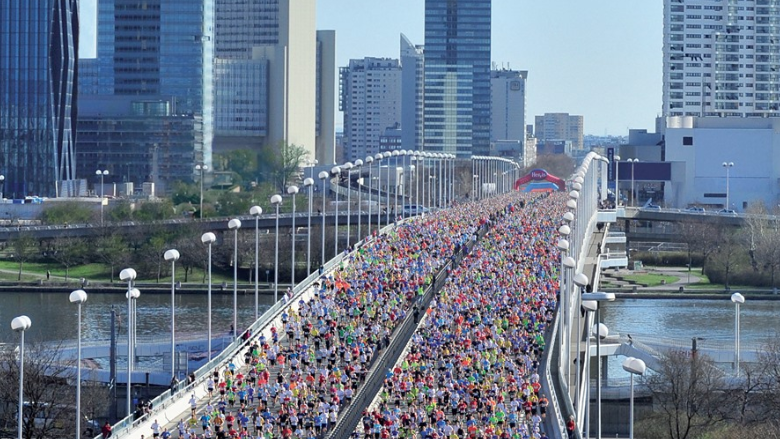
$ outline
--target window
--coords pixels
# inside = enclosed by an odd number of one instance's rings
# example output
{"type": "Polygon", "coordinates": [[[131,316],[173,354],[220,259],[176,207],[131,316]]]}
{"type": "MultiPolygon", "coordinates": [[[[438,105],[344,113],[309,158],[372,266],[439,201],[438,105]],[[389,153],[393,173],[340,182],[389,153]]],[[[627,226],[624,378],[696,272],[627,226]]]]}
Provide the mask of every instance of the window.
{"type": "Polygon", "coordinates": [[[693,144],[693,137],[691,136],[684,136],[683,139],[683,146],[692,146],[693,144]]]}

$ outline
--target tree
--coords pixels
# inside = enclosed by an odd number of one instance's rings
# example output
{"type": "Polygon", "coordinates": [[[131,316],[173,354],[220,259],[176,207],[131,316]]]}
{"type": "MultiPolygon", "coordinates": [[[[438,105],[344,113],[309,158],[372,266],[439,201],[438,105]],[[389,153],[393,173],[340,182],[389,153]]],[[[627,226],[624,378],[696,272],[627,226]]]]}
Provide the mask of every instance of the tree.
{"type": "Polygon", "coordinates": [[[215,155],[214,162],[217,169],[232,172],[234,183],[239,184],[256,179],[258,168],[258,158],[256,152],[249,150],[233,150],[221,154],[215,155]]]}
{"type": "Polygon", "coordinates": [[[129,261],[129,250],[126,242],[121,235],[108,235],[98,238],[94,244],[95,253],[100,261],[110,266],[110,272],[111,283],[114,283],[114,275],[117,267],[129,261]]]}
{"type": "Polygon", "coordinates": [[[40,220],[46,224],[77,224],[90,223],[95,217],[95,210],[90,208],[87,204],[73,201],[67,201],[69,202],[57,203],[45,208],[40,216],[40,220]]]}
{"type": "Polygon", "coordinates": [[[50,256],[65,268],[65,279],[68,280],[69,276],[69,268],[84,262],[88,247],[86,240],[81,238],[64,235],[54,239],[53,244],[53,250],[50,256]]]}
{"type": "MultiPolygon", "coordinates": [[[[75,389],[66,382],[74,373],[70,368],[74,364],[63,359],[61,346],[48,343],[27,343],[25,345],[24,378],[24,403],[22,437],[28,439],[72,438],[75,426],[73,405],[68,402],[75,401],[75,389]]],[[[12,349],[3,349],[0,353],[0,409],[0,419],[4,425],[17,427],[19,375],[18,353],[12,349]]],[[[82,398],[82,413],[88,413],[102,416],[107,405],[107,391],[96,386],[93,392],[86,392],[88,398],[82,398]]]]}
{"type": "Polygon", "coordinates": [[[737,231],[729,226],[722,226],[719,235],[721,239],[716,251],[715,262],[718,268],[722,269],[723,277],[723,282],[726,289],[729,291],[731,275],[741,265],[743,254],[743,248],[738,235],[737,231]]]}
{"type": "Polygon", "coordinates": [[[648,374],[642,377],[641,381],[649,390],[669,438],[676,439],[684,439],[697,437],[706,430],[726,420],[730,405],[725,403],[721,391],[725,385],[723,374],[710,358],[695,351],[672,350],[661,355],[660,368],[655,374],[648,374]]]}
{"type": "Polygon", "coordinates": [[[261,163],[263,172],[279,191],[283,193],[288,185],[294,182],[301,166],[308,155],[307,150],[302,146],[294,144],[288,144],[285,142],[280,142],[275,145],[267,145],[262,149],[261,156],[261,163]]]}
{"type": "Polygon", "coordinates": [[[24,232],[21,232],[10,241],[10,247],[12,250],[14,259],[19,263],[18,281],[21,281],[22,272],[24,263],[32,259],[38,251],[38,243],[32,235],[24,232]]]}
{"type": "Polygon", "coordinates": [[[573,173],[576,166],[575,161],[570,157],[564,154],[544,154],[538,156],[534,167],[544,169],[550,174],[554,175],[561,178],[566,178],[573,173]]]}

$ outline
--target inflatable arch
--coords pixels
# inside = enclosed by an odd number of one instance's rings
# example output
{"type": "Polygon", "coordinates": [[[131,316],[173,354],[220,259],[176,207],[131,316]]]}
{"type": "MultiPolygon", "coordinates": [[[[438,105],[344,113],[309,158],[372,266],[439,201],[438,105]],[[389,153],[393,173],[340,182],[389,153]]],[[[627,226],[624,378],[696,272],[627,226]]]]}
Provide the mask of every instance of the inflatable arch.
{"type": "Polygon", "coordinates": [[[564,180],[549,173],[543,169],[537,169],[532,170],[526,175],[517,180],[514,185],[514,190],[519,190],[520,187],[532,181],[547,181],[555,184],[561,192],[566,190],[566,189],[564,180]]]}

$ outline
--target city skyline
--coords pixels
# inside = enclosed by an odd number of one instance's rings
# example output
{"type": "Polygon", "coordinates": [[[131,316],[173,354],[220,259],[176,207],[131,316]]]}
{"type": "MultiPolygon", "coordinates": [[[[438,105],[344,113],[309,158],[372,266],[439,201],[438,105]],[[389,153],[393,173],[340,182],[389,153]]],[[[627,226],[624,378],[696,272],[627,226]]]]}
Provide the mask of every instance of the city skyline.
{"type": "MultiPolygon", "coordinates": [[[[565,112],[584,115],[584,134],[628,135],[628,128],[654,128],[654,117],[660,115],[662,107],[663,27],[663,2],[629,2],[609,0],[594,3],[550,2],[537,3],[493,0],[492,59],[496,66],[528,71],[527,115],[531,117],[548,112],[565,112]]],[[[369,57],[399,58],[398,39],[402,32],[415,44],[424,43],[424,0],[397,0],[391,8],[377,8],[375,4],[356,0],[318,0],[317,5],[317,29],[334,29],[336,33],[336,66],[348,65],[350,59],[369,57]]],[[[96,0],[81,0],[83,39],[87,44],[95,34],[89,16],[96,0]]],[[[337,126],[341,126],[341,114],[336,116],[337,126]]]]}

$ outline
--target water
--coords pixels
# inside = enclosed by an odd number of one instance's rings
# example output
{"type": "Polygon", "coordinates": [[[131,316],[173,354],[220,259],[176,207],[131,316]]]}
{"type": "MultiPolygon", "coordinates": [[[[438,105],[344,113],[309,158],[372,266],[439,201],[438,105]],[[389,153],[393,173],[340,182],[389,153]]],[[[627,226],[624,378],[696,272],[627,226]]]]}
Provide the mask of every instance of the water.
{"type": "MultiPolygon", "coordinates": [[[[733,348],[734,338],[735,306],[727,295],[721,300],[683,299],[622,299],[605,305],[601,311],[602,322],[606,324],[611,334],[631,334],[634,339],[640,341],[655,338],[670,339],[689,349],[694,337],[701,337],[700,346],[733,348]]],[[[752,346],[759,346],[777,338],[780,333],[780,301],[768,300],[751,300],[748,295],[745,303],[740,306],[740,337],[742,348],[747,349],[752,346]]],[[[623,357],[609,357],[609,378],[629,377],[622,369],[623,357]]]]}
{"type": "MultiPolygon", "coordinates": [[[[11,319],[19,315],[27,315],[32,320],[32,328],[25,333],[25,342],[50,342],[75,340],[77,336],[77,306],[69,302],[67,293],[1,293],[0,301],[0,342],[18,342],[19,337],[10,328],[11,319]]],[[[124,293],[92,293],[82,308],[82,339],[85,343],[110,339],[110,318],[112,305],[117,313],[117,321],[122,329],[119,333],[120,340],[124,332],[127,310],[127,300],[124,293]]],[[[141,294],[137,301],[137,336],[140,341],[170,336],[170,294],[141,294]]],[[[200,335],[204,338],[207,333],[207,294],[176,294],[175,305],[175,321],[177,337],[188,338],[200,335]]],[[[212,335],[227,334],[233,321],[233,298],[231,294],[212,294],[212,335]]],[[[254,320],[254,291],[238,296],[238,330],[248,327],[254,320]]],[[[274,296],[259,294],[259,311],[260,315],[272,305],[274,296]]]]}

